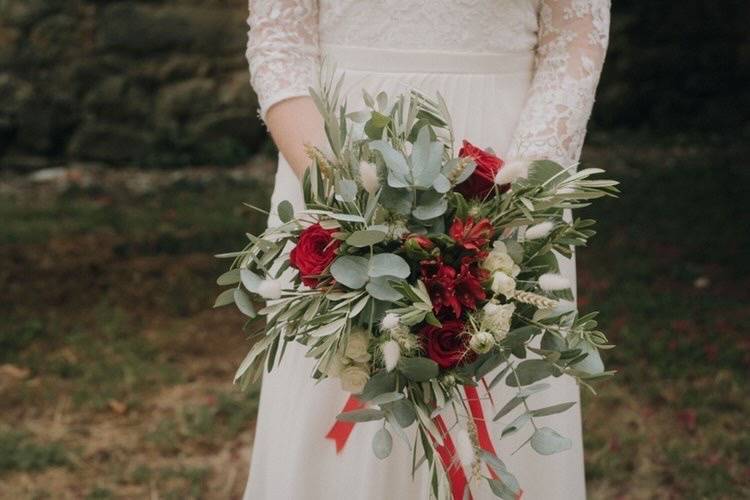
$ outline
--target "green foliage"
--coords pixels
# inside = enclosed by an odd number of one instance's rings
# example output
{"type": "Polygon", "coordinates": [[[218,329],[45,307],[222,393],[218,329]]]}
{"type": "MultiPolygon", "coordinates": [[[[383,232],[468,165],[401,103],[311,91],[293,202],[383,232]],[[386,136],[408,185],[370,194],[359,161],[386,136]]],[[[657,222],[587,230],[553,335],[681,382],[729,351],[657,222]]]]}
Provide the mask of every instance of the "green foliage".
{"type": "Polygon", "coordinates": [[[0,473],[11,471],[39,471],[50,467],[66,465],[69,463],[69,455],[64,446],[57,442],[41,444],[32,440],[28,434],[14,430],[6,429],[0,429],[0,473]]]}

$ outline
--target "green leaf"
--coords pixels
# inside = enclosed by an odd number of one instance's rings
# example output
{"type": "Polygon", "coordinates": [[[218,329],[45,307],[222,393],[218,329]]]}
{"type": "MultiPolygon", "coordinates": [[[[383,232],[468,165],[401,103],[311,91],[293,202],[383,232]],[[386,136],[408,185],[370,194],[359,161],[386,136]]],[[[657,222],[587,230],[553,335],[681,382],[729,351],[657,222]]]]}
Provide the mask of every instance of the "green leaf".
{"type": "Polygon", "coordinates": [[[405,157],[399,152],[394,149],[390,143],[382,140],[376,140],[369,143],[370,149],[380,152],[386,165],[390,172],[392,172],[403,178],[407,177],[411,173],[405,157]]]}
{"type": "Polygon", "coordinates": [[[432,186],[434,190],[440,193],[447,193],[451,187],[450,182],[446,176],[440,173],[435,179],[432,186]]]}
{"type": "Polygon", "coordinates": [[[368,282],[368,260],[362,257],[357,256],[345,255],[337,258],[331,266],[330,271],[332,276],[340,283],[352,289],[360,289],[368,282]]]}
{"type": "Polygon", "coordinates": [[[219,276],[216,281],[217,285],[221,286],[225,286],[237,284],[240,280],[240,270],[236,268],[228,271],[219,276]]]}
{"type": "Polygon", "coordinates": [[[389,431],[384,427],[383,427],[377,431],[373,438],[372,445],[373,451],[377,458],[382,460],[388,457],[391,453],[393,440],[389,431]]]}
{"type": "Polygon", "coordinates": [[[416,420],[416,413],[412,402],[405,399],[401,399],[393,402],[390,406],[390,410],[398,423],[403,428],[407,428],[416,420]]]}
{"type": "Polygon", "coordinates": [[[367,247],[378,243],[384,240],[386,236],[386,232],[375,230],[361,230],[353,232],[346,240],[346,243],[352,246],[360,248],[367,247]]]}
{"type": "Polygon", "coordinates": [[[446,212],[448,205],[446,198],[441,197],[434,202],[428,205],[422,205],[418,206],[412,211],[412,215],[416,218],[424,221],[436,218],[442,215],[446,212]]]}
{"type": "Polygon", "coordinates": [[[404,399],[404,394],[400,392],[388,392],[379,395],[369,401],[371,404],[379,406],[394,402],[398,400],[404,399]]]}
{"type": "Polygon", "coordinates": [[[385,414],[382,410],[366,408],[367,409],[360,409],[341,413],[336,416],[336,420],[340,421],[355,422],[365,422],[385,419],[385,414]]]}
{"type": "Polygon", "coordinates": [[[493,421],[496,421],[503,417],[509,413],[519,405],[523,402],[524,398],[516,396],[509,400],[497,414],[493,417],[493,421]]]}
{"type": "Polygon", "coordinates": [[[393,254],[384,253],[374,255],[370,261],[369,272],[370,277],[392,276],[403,279],[407,278],[411,273],[408,263],[400,256],[393,254]]]}
{"type": "Polygon", "coordinates": [[[538,429],[537,429],[531,439],[531,445],[534,450],[543,455],[550,455],[572,448],[572,440],[561,435],[549,427],[543,427],[538,429]]]}
{"type": "Polygon", "coordinates": [[[228,305],[234,302],[234,289],[227,289],[220,293],[216,299],[213,307],[216,308],[228,305]]]}
{"type": "Polygon", "coordinates": [[[358,189],[356,182],[352,180],[348,179],[340,179],[336,184],[336,193],[341,201],[348,202],[355,202],[358,189]]]}
{"type": "Polygon", "coordinates": [[[234,297],[234,301],[241,312],[247,316],[251,318],[256,317],[256,312],[249,295],[245,291],[238,287],[234,289],[233,295],[234,297]]]}
{"type": "Polygon", "coordinates": [[[396,391],[396,372],[391,372],[381,371],[372,376],[368,381],[359,397],[362,400],[368,402],[381,394],[396,391]]]}
{"type": "Polygon", "coordinates": [[[570,408],[576,404],[575,402],[566,402],[538,409],[531,410],[531,415],[535,417],[547,416],[563,412],[570,408]]]}
{"type": "Polygon", "coordinates": [[[414,175],[414,185],[424,188],[432,186],[440,172],[442,151],[443,147],[440,142],[431,142],[429,128],[425,126],[420,129],[410,158],[414,175]]]}
{"type": "Polygon", "coordinates": [[[541,185],[554,177],[554,180],[549,184],[552,185],[557,184],[566,178],[567,174],[560,174],[565,169],[556,162],[549,160],[538,160],[530,163],[527,178],[528,185],[541,185]]]}
{"type": "Polygon", "coordinates": [[[515,369],[514,372],[509,373],[506,379],[506,384],[511,387],[524,386],[528,385],[552,375],[552,366],[544,360],[539,359],[523,360],[515,369]],[[515,379],[517,375],[518,380],[515,379]]]}
{"type": "Polygon", "coordinates": [[[415,382],[424,382],[434,378],[439,374],[439,366],[431,359],[418,357],[420,358],[403,358],[399,361],[398,368],[406,377],[415,382]]]}
{"type": "Polygon", "coordinates": [[[277,209],[280,220],[284,223],[290,222],[294,217],[294,209],[292,203],[286,200],[282,200],[279,204],[277,209]]]}
{"type": "Polygon", "coordinates": [[[395,302],[401,299],[401,294],[392,287],[388,282],[391,277],[386,276],[384,277],[373,278],[366,284],[366,289],[369,294],[376,299],[389,302],[395,302]]]}
{"type": "Polygon", "coordinates": [[[527,423],[530,421],[530,416],[528,413],[524,412],[517,417],[501,431],[501,438],[514,433],[521,429],[527,423]]]}

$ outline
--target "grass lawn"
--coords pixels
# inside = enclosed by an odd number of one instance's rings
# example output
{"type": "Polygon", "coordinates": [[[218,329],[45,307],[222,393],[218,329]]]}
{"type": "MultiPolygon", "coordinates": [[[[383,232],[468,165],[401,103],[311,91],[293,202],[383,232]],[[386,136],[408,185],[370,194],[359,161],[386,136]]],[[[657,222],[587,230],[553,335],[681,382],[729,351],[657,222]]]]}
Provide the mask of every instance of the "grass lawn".
{"type": "MultiPolygon", "coordinates": [[[[187,174],[118,171],[93,184],[74,178],[65,189],[12,177],[0,178],[0,429],[0,499],[238,498],[245,483],[258,391],[240,392],[231,385],[232,373],[247,349],[238,312],[209,309],[217,289],[213,281],[226,264],[210,256],[241,246],[244,232],[257,230],[264,221],[241,204],[268,198],[271,165],[261,158],[244,170],[191,169],[187,174]]],[[[588,485],[590,499],[750,498],[750,435],[748,389],[750,342],[745,326],[750,322],[750,235],[743,188],[750,184],[750,172],[737,156],[718,147],[686,148],[668,144],[648,148],[623,141],[600,140],[585,150],[586,165],[607,167],[622,183],[623,196],[583,210],[580,216],[599,218],[598,237],[578,254],[580,306],[584,312],[598,307],[605,330],[617,346],[604,360],[620,372],[614,380],[599,385],[599,397],[584,397],[584,421],[588,485]]]]}

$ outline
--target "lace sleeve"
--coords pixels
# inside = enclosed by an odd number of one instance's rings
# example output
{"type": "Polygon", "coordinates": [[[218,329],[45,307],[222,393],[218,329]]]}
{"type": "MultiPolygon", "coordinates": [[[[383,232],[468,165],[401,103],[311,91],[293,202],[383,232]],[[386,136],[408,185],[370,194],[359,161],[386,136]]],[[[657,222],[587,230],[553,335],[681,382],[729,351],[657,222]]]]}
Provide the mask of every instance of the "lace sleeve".
{"type": "Polygon", "coordinates": [[[319,61],[318,38],[318,0],[249,0],[250,13],[248,23],[250,27],[246,55],[250,67],[251,83],[258,97],[261,119],[265,119],[266,112],[272,105],[289,98],[309,94],[308,90],[317,80],[319,61]]]}
{"type": "Polygon", "coordinates": [[[531,159],[548,158],[565,165],[578,162],[608,43],[610,0],[542,0],[539,12],[539,25],[536,67],[530,90],[508,152],[508,158],[531,159]]]}

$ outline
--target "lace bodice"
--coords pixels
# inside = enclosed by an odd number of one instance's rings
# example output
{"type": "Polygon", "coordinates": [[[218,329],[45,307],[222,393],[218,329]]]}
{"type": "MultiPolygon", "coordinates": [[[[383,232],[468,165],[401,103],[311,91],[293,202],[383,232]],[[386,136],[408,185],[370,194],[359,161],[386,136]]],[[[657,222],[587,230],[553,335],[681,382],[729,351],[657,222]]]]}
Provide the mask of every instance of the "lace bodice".
{"type": "Polygon", "coordinates": [[[250,0],[249,33],[247,52],[253,87],[258,94],[261,116],[274,104],[288,98],[308,94],[308,88],[317,82],[321,44],[370,47],[479,53],[536,50],[536,65],[530,90],[506,158],[548,158],[567,164],[578,161],[608,42],[610,0],[378,0],[250,0]]]}

